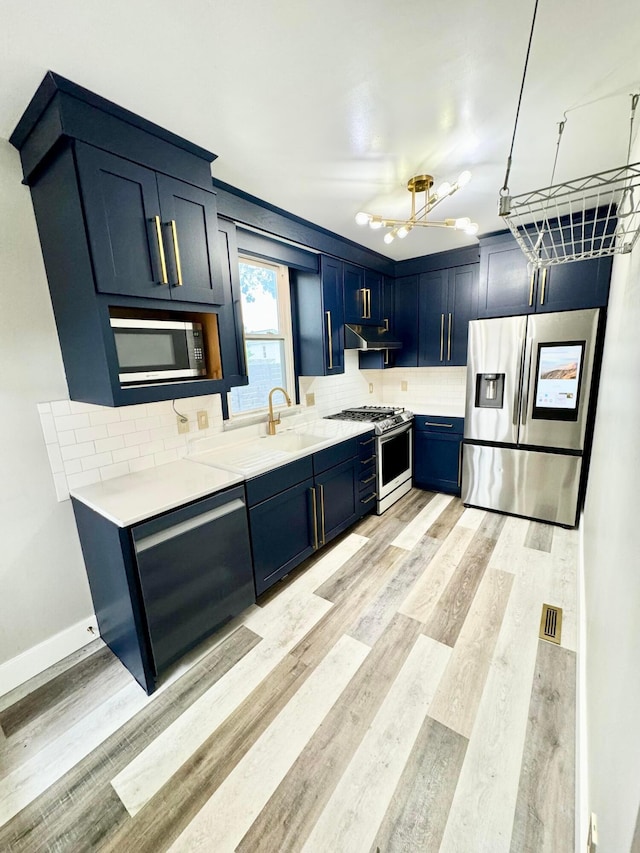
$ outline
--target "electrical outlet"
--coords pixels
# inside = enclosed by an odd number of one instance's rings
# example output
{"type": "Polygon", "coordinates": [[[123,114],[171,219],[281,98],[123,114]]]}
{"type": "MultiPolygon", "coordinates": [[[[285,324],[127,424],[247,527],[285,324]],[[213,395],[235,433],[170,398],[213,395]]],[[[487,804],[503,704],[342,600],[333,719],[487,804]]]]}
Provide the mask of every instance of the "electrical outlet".
{"type": "Polygon", "coordinates": [[[197,412],[197,422],[199,430],[207,429],[209,425],[208,414],[206,410],[201,410],[197,412]]]}
{"type": "Polygon", "coordinates": [[[405,380],[401,380],[401,384],[400,382],[401,387],[401,391],[402,391],[406,392],[408,389],[408,382],[405,380]]]}
{"type": "Polygon", "coordinates": [[[189,420],[179,415],[177,416],[178,434],[184,434],[189,432],[190,427],[189,420]]]}
{"type": "Polygon", "coordinates": [[[370,382],[368,386],[369,388],[369,393],[372,394],[374,390],[374,386],[373,383],[370,382]]]}
{"type": "Polygon", "coordinates": [[[305,397],[306,406],[315,406],[315,393],[311,392],[306,394],[305,397]]]}

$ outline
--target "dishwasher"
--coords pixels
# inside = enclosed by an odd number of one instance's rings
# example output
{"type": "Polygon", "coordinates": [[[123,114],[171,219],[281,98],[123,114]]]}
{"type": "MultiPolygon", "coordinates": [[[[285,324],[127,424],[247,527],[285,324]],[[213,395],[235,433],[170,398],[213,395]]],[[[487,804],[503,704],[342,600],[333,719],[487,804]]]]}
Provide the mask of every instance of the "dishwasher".
{"type": "Polygon", "coordinates": [[[255,594],[244,487],[239,486],[132,527],[131,531],[154,669],[157,674],[204,638],[255,601],[255,594]]]}

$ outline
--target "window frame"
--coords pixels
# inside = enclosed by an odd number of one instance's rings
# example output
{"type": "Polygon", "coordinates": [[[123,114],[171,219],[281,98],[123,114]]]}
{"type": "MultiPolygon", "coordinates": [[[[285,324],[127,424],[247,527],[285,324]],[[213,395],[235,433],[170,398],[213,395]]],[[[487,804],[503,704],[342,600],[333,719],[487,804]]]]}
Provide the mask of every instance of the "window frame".
{"type": "MultiPolygon", "coordinates": [[[[245,252],[238,255],[238,265],[243,263],[272,270],[276,272],[279,334],[253,334],[246,331],[244,323],[242,297],[241,293],[240,304],[244,353],[248,376],[249,368],[249,357],[247,347],[248,341],[283,341],[285,388],[294,406],[297,401],[297,377],[294,352],[294,342],[290,272],[289,267],[276,261],[253,257],[245,252]]],[[[250,418],[256,415],[265,413],[268,409],[268,401],[262,406],[241,411],[234,410],[232,402],[232,389],[228,394],[228,408],[230,419],[250,418]]],[[[246,385],[238,388],[250,387],[246,385]]]]}

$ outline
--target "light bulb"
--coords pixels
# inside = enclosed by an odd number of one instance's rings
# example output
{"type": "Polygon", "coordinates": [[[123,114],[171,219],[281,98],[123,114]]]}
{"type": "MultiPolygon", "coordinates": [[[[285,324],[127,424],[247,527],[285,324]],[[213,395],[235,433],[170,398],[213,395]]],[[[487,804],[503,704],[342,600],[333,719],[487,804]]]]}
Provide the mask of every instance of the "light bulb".
{"type": "Polygon", "coordinates": [[[469,217],[463,217],[455,219],[455,226],[456,230],[466,230],[471,224],[469,217]]]}
{"type": "Polygon", "coordinates": [[[473,236],[477,234],[479,229],[479,227],[477,223],[474,222],[469,224],[469,226],[464,229],[466,234],[473,236]]]}
{"type": "Polygon", "coordinates": [[[450,194],[452,190],[452,185],[448,182],[444,182],[438,187],[437,194],[438,198],[442,198],[450,194]]]}
{"type": "Polygon", "coordinates": [[[384,237],[384,242],[388,244],[392,243],[396,235],[395,229],[391,231],[386,233],[384,237]]]}
{"type": "Polygon", "coordinates": [[[397,233],[398,238],[403,239],[405,238],[411,229],[411,225],[405,224],[399,227],[397,233]]]}
{"type": "Polygon", "coordinates": [[[355,215],[355,220],[358,225],[366,225],[370,223],[371,217],[370,215],[364,212],[360,211],[355,215]]]}
{"type": "Polygon", "coordinates": [[[370,218],[369,224],[370,228],[374,229],[375,230],[381,228],[383,223],[382,224],[382,219],[379,217],[374,217],[376,216],[370,218]]]}
{"type": "Polygon", "coordinates": [[[471,175],[470,171],[465,170],[458,176],[457,183],[460,188],[464,186],[471,180],[471,175]]]}

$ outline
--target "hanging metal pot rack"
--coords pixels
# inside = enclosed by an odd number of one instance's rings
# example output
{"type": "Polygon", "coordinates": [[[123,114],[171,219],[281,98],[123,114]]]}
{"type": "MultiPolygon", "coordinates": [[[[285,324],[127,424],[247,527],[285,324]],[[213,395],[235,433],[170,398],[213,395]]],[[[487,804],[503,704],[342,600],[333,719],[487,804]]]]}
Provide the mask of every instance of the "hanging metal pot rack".
{"type": "Polygon", "coordinates": [[[561,141],[567,118],[560,122],[550,186],[517,195],[511,195],[508,187],[514,144],[538,6],[536,0],[532,21],[504,183],[500,191],[499,212],[533,268],[541,268],[581,260],[631,252],[640,233],[640,163],[629,164],[636,108],[640,95],[632,93],[628,149],[626,165],[560,183],[553,184],[561,141]]]}

